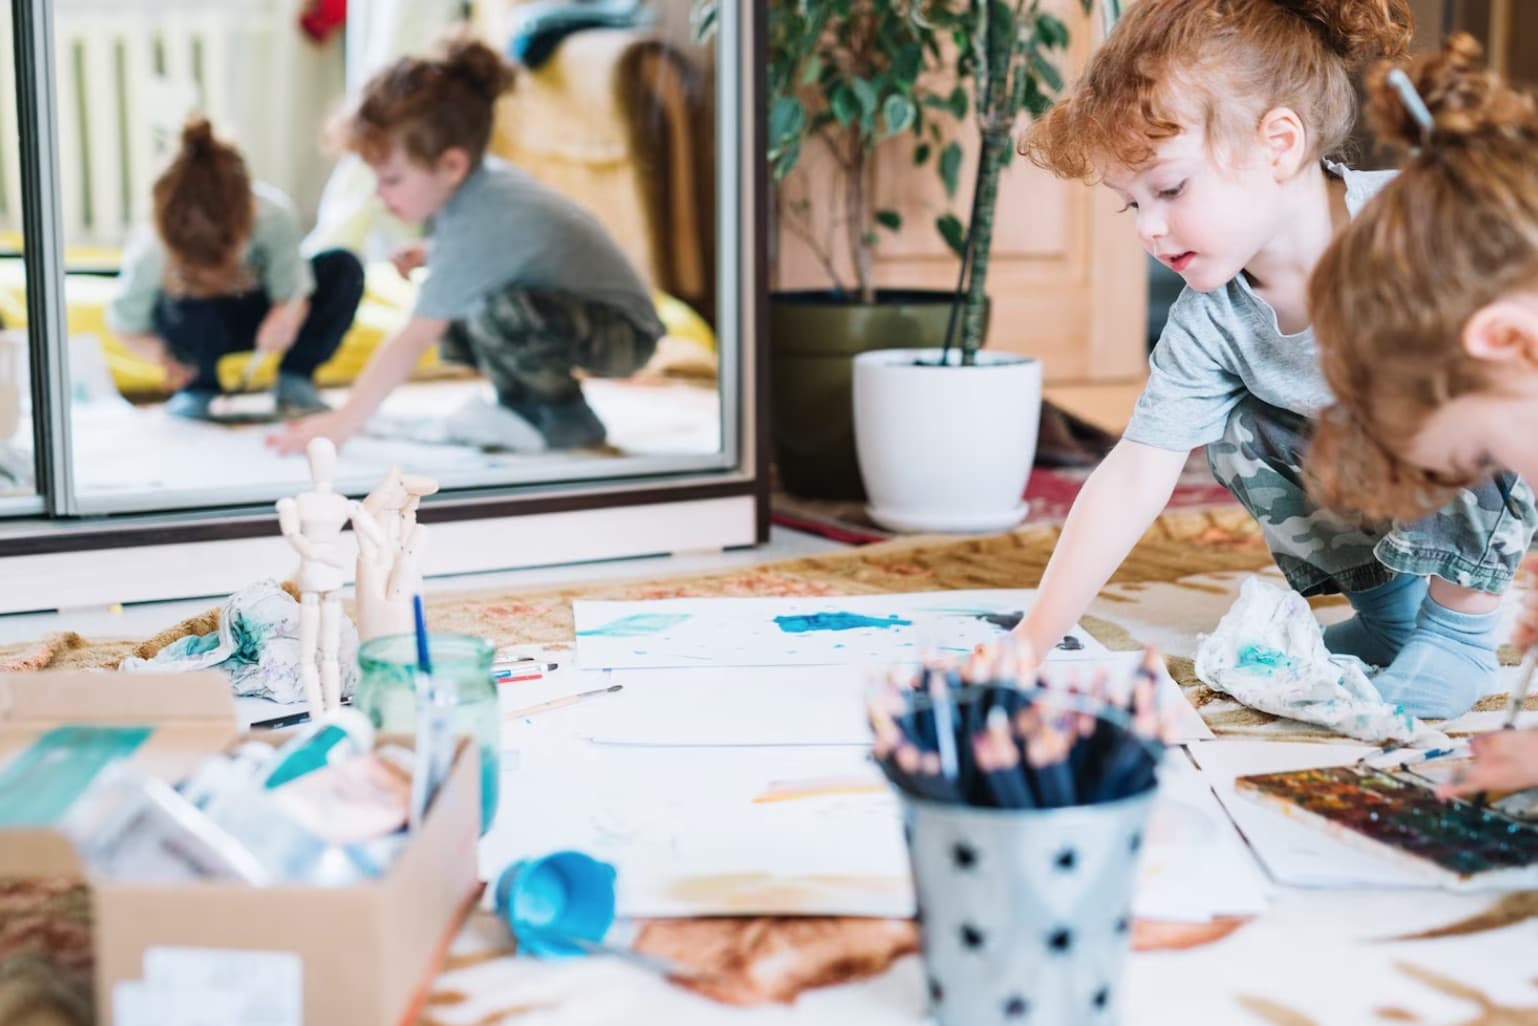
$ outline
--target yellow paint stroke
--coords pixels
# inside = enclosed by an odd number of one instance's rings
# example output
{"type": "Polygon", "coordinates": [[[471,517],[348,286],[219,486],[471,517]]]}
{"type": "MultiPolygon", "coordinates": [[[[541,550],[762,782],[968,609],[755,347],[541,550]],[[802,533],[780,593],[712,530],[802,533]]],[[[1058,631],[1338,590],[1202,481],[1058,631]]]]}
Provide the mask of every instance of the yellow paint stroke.
{"type": "Polygon", "coordinates": [[[872,895],[899,895],[908,893],[912,883],[906,877],[840,875],[811,875],[783,877],[767,873],[744,873],[690,877],[676,881],[668,889],[669,897],[681,902],[730,913],[781,914],[800,914],[806,909],[822,903],[829,892],[846,894],[855,892],[872,895]]]}
{"type": "Polygon", "coordinates": [[[885,794],[889,789],[884,783],[871,781],[868,777],[826,777],[771,782],[767,789],[752,799],[753,804],[773,803],[841,795],[885,794]]]}

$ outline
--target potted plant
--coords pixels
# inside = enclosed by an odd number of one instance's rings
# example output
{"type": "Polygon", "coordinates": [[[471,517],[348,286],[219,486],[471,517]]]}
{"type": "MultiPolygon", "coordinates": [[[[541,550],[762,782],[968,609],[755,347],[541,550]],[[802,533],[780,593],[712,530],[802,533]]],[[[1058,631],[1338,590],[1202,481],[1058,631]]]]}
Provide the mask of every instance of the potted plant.
{"type": "MultiPolygon", "coordinates": [[[[865,352],[856,358],[853,387],[859,464],[874,520],[895,530],[981,531],[1005,529],[1019,523],[1028,511],[1023,496],[1035,455],[1041,408],[1041,364],[1032,358],[982,351],[986,327],[986,283],[1000,175],[1013,156],[1012,135],[1022,110],[1036,117],[1046,111],[1063,82],[1048,53],[1068,45],[1068,29],[1060,19],[1040,9],[1039,0],[979,0],[968,7],[967,36],[980,147],[968,227],[961,248],[961,273],[949,312],[949,328],[938,347],[907,339],[903,348],[865,352]]],[[[1109,25],[1117,15],[1114,2],[1104,10],[1109,25]]],[[[1087,14],[1092,0],[1080,0],[1087,14]]]]}
{"type": "MultiPolygon", "coordinates": [[[[976,56],[964,47],[951,67],[939,68],[939,55],[969,34],[969,4],[947,0],[771,0],[768,13],[768,152],[774,184],[774,237],[795,236],[814,257],[827,278],[828,288],[773,292],[769,298],[769,326],[772,445],[781,481],[788,491],[813,498],[863,498],[855,451],[851,388],[852,360],[859,353],[905,337],[919,344],[940,344],[953,297],[946,290],[876,289],[872,272],[878,232],[902,229],[900,213],[877,208],[873,177],[878,146],[906,146],[915,166],[933,166],[950,197],[958,191],[963,155],[950,130],[969,112],[969,96],[960,79],[976,56]],[[792,175],[813,146],[821,150],[830,173],[792,175]]],[[[936,222],[940,231],[959,251],[965,228],[949,213],[936,222]]]]}

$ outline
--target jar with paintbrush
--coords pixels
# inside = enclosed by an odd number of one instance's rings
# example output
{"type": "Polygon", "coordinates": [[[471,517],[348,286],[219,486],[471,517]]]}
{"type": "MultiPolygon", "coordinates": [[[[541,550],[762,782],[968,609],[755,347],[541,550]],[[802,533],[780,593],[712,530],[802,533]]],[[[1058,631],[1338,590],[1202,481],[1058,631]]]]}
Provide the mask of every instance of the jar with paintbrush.
{"type": "Polygon", "coordinates": [[[927,657],[917,672],[893,672],[874,689],[868,706],[876,760],[900,796],[919,913],[929,1002],[939,1026],[1048,1022],[1060,1026],[1115,1023],[1131,929],[1131,901],[1143,834],[1156,791],[1156,771],[1163,754],[1156,698],[1158,656],[1150,651],[1130,681],[1111,682],[1103,671],[1065,683],[1047,684],[1029,647],[1012,639],[989,650],[979,649],[961,666],[927,657]]]}

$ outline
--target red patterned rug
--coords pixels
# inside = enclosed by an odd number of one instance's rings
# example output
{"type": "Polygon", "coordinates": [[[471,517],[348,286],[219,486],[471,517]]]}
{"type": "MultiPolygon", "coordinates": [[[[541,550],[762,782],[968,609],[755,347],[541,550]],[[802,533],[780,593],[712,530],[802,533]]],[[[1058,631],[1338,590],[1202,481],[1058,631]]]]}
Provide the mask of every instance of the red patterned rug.
{"type": "MultiPolygon", "coordinates": [[[[862,503],[854,502],[805,499],[791,495],[776,487],[771,498],[772,522],[780,526],[815,534],[847,544],[860,545],[894,538],[897,534],[871,522],[862,503]]],[[[1055,525],[1063,522],[1092,468],[1067,467],[1059,468],[1037,467],[1032,472],[1024,495],[1030,507],[1025,525],[1055,525]]],[[[1213,479],[1202,450],[1192,453],[1166,510],[1197,510],[1237,505],[1232,495],[1213,479]]]]}

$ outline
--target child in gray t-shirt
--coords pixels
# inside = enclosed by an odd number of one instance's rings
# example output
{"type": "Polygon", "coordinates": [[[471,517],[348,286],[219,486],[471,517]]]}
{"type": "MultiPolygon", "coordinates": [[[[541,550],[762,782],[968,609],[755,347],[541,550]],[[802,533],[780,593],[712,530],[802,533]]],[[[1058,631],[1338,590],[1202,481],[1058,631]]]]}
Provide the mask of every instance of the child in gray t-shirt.
{"type": "Polygon", "coordinates": [[[479,426],[507,448],[531,450],[599,445],[605,440],[605,427],[584,399],[574,369],[602,377],[631,375],[651,357],[663,330],[645,284],[595,218],[524,173],[486,155],[496,98],[512,84],[513,68],[483,43],[458,38],[445,44],[434,57],[403,57],[369,79],[355,107],[338,123],[344,144],[372,165],[384,206],[402,221],[431,223],[430,240],[396,254],[396,266],[403,274],[425,262],[429,273],[408,324],[383,342],[339,411],[293,423],[271,441],[282,451],[298,452],[317,434],[340,443],[358,430],[391,390],[405,380],[426,348],[442,340],[445,358],[477,365],[494,386],[499,402],[479,426]]]}
{"type": "Polygon", "coordinates": [[[1309,498],[1301,468],[1314,417],[1330,400],[1309,328],[1308,277],[1330,241],[1383,183],[1383,175],[1357,174],[1322,159],[1343,148],[1354,120],[1350,75],[1370,59],[1402,53],[1411,33],[1405,0],[1344,0],[1332,5],[1301,5],[1265,0],[1145,0],[1131,9],[1092,60],[1076,91],[1033,127],[1024,149],[1035,162],[1064,177],[1101,181],[1135,211],[1139,240],[1187,281],[1151,361],[1150,379],[1124,438],[1087,482],[1071,512],[1021,633],[1045,651],[1071,626],[1166,504],[1191,448],[1205,445],[1214,474],[1251,511],[1289,584],[1305,595],[1343,590],[1357,615],[1324,631],[1327,647],[1385,668],[1373,681],[1385,700],[1424,717],[1459,715],[1497,684],[1497,607],[1538,524],[1532,491],[1512,474],[1460,491],[1446,508],[1412,523],[1388,523],[1321,508],[1309,498]]]}

